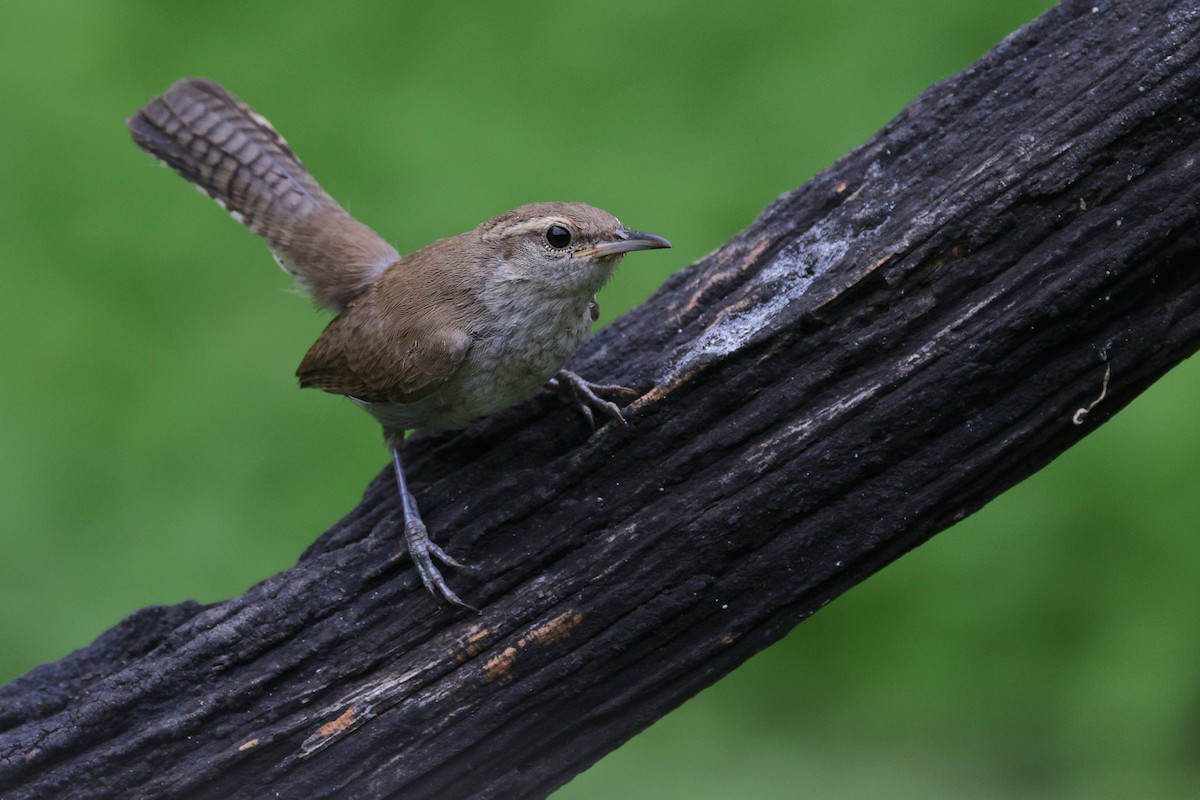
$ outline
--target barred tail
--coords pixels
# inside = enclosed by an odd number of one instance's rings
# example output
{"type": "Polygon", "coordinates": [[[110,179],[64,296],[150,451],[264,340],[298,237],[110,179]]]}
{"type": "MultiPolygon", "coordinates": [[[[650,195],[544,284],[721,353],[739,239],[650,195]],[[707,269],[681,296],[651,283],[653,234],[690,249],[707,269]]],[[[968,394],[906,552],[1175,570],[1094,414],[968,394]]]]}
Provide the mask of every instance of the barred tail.
{"type": "Polygon", "coordinates": [[[322,305],[339,310],[400,256],[391,246],[368,227],[354,220],[325,192],[267,120],[215,82],[190,77],[179,81],[126,120],[135,143],[215,200],[237,220],[269,243],[282,267],[322,305]]]}

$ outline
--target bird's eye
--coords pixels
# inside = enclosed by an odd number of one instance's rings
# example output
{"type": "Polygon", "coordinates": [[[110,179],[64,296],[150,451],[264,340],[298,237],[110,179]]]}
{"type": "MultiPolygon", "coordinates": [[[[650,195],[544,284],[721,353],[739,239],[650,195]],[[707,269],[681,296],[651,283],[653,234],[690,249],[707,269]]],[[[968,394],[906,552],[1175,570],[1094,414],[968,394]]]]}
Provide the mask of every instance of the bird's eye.
{"type": "Polygon", "coordinates": [[[554,224],[547,229],[545,236],[547,243],[552,247],[556,249],[563,249],[570,245],[571,241],[571,233],[565,226],[554,224]]]}

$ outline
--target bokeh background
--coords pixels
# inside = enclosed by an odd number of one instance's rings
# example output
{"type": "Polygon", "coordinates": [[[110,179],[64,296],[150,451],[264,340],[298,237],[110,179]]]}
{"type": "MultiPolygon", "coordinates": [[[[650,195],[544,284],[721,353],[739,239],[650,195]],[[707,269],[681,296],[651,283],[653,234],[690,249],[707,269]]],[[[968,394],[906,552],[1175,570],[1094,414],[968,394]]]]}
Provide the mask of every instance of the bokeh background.
{"type": "MultiPolygon", "coordinates": [[[[606,321],[645,298],[668,274],[721,245],[771,201],[870,136],[928,85],[958,71],[1051,4],[1046,0],[842,0],[831,2],[249,3],[46,2],[6,5],[0,49],[0,681],[72,651],[139,606],[225,598],[291,563],[311,540],[348,510],[386,460],[375,422],[338,397],[296,390],[292,370],[327,319],[290,291],[260,242],[130,144],[122,118],[183,74],[218,78],[272,119],[335,197],[405,251],[533,199],[579,199],[613,210],[628,224],[670,236],[676,249],[627,263],[601,298],[606,321]]],[[[565,787],[558,798],[929,797],[1015,798],[1194,797],[1200,784],[1200,490],[1200,364],[1185,363],[1099,431],[1030,480],[870,580],[565,787]]]]}

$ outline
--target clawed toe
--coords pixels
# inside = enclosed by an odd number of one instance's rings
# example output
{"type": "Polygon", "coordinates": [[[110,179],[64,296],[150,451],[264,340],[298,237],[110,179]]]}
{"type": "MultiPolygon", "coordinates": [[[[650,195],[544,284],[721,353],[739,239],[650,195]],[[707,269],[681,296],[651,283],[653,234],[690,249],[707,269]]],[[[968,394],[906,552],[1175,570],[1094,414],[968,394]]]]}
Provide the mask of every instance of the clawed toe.
{"type": "Polygon", "coordinates": [[[597,428],[595,412],[599,412],[621,425],[627,424],[619,406],[611,400],[640,395],[637,391],[623,386],[612,384],[594,384],[568,370],[561,370],[546,386],[574,405],[584,417],[593,431],[597,428]]]}
{"type": "Polygon", "coordinates": [[[418,518],[410,518],[405,525],[405,537],[410,557],[417,569],[420,577],[427,590],[435,596],[440,596],[450,603],[478,612],[480,611],[462,600],[449,586],[435,562],[435,558],[447,565],[466,569],[465,565],[448,555],[443,549],[432,541],[423,522],[418,518]]]}

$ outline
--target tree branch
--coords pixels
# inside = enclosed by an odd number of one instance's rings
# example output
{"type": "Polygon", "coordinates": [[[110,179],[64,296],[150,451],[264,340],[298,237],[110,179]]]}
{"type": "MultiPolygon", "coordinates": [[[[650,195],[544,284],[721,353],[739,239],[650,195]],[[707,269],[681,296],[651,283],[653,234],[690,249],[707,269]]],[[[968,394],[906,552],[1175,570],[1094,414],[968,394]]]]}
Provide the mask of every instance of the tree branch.
{"type": "Polygon", "coordinates": [[[5,797],[499,797],[544,795],[866,577],[1047,463],[1197,348],[1200,337],[1200,179],[1200,14],[1190,2],[1068,0],[996,47],[971,69],[928,90],[866,144],[772,206],[721,250],[673,277],[654,297],[598,335],[572,365],[590,378],[640,387],[627,428],[608,426],[591,437],[572,411],[545,394],[456,434],[416,437],[406,455],[425,517],[439,542],[478,568],[450,579],[481,616],[433,602],[400,550],[398,498],[385,470],[357,508],[315,543],[295,567],[224,603],[142,609],[84,649],[0,688],[0,785],[5,797]]]}

